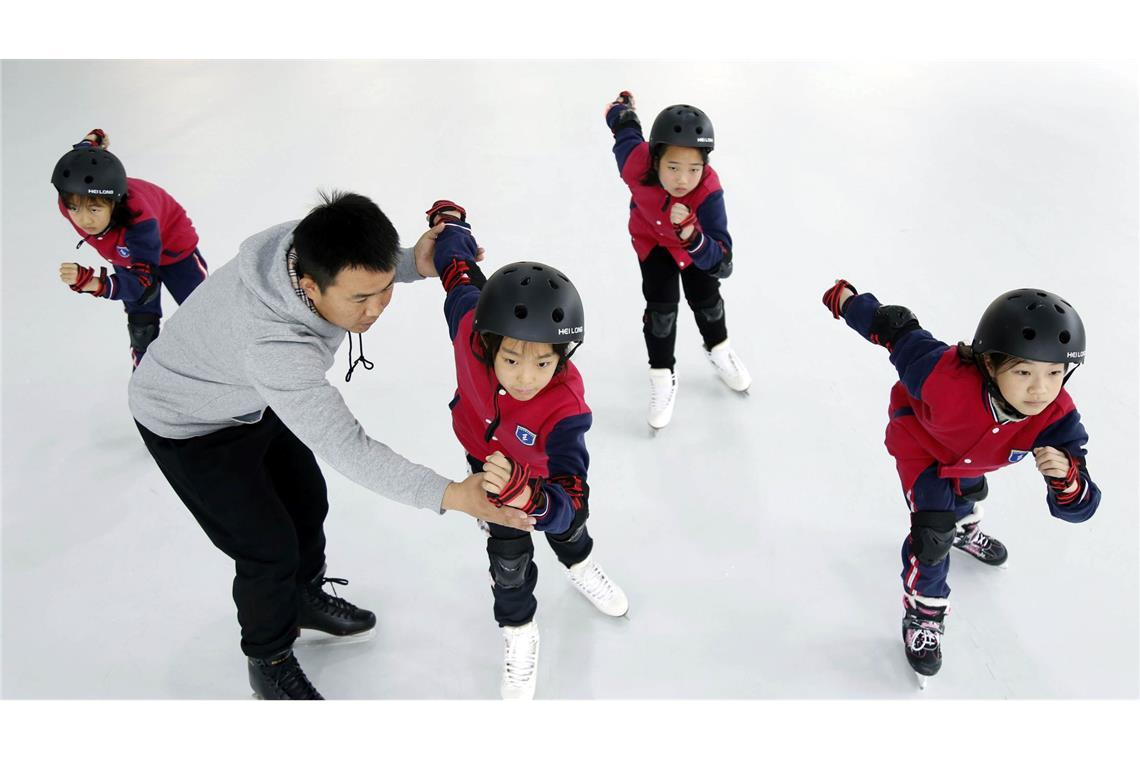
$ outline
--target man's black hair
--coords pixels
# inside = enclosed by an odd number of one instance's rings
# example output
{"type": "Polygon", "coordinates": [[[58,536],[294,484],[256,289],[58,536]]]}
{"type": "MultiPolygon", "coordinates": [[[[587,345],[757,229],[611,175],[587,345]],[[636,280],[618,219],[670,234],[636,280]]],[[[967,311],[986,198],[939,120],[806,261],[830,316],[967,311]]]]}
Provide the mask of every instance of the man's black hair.
{"type": "Polygon", "coordinates": [[[399,242],[398,234],[388,218],[370,199],[355,193],[333,191],[328,194],[321,192],[323,203],[314,208],[295,228],[293,236],[293,247],[297,254],[297,273],[299,277],[306,275],[313,279],[322,292],[333,282],[342,269],[349,267],[364,269],[375,272],[391,272],[396,268],[399,242]]]}

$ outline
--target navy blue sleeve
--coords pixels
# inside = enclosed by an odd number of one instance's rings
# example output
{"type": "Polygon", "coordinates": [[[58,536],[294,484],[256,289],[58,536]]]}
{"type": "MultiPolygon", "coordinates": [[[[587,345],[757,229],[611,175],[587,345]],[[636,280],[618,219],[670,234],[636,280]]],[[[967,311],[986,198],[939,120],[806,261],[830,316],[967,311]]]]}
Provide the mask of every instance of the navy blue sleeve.
{"type": "Polygon", "coordinates": [[[592,423],[592,414],[586,413],[565,418],[556,424],[547,438],[546,445],[549,475],[543,486],[547,507],[546,515],[537,516],[536,529],[554,534],[563,533],[569,528],[575,512],[588,506],[588,485],[586,480],[589,463],[589,457],[584,438],[592,423]]]}
{"type": "Polygon", "coordinates": [[[717,190],[709,195],[696,211],[698,224],[692,240],[686,248],[698,268],[705,271],[715,270],[732,248],[732,241],[727,229],[727,219],[723,199],[723,190],[717,190]]]}
{"type": "Polygon", "coordinates": [[[1080,419],[1079,412],[1075,409],[1064,417],[1041,431],[1033,445],[1034,448],[1049,446],[1066,452],[1076,461],[1081,480],[1079,497],[1070,504],[1062,505],[1057,502],[1056,493],[1052,488],[1048,489],[1047,501],[1050,512],[1053,516],[1068,522],[1077,523],[1087,520],[1097,511],[1101,497],[1101,491],[1092,480],[1086,465],[1087,452],[1084,447],[1088,440],[1088,436],[1080,419]]]}
{"type": "Polygon", "coordinates": [[[480,290],[472,283],[466,273],[476,267],[476,255],[478,246],[468,224],[457,219],[449,219],[435,243],[433,262],[447,293],[444,305],[444,312],[449,328],[449,338],[454,339],[463,317],[478,304],[480,290]]]}
{"type": "Polygon", "coordinates": [[[157,220],[152,218],[134,224],[126,229],[124,237],[124,247],[129,251],[130,261],[128,266],[115,265],[115,274],[108,276],[109,286],[104,294],[104,298],[134,302],[147,302],[157,295],[159,286],[158,269],[161,259],[162,244],[157,220]]]}
{"type": "Polygon", "coordinates": [[[606,121],[612,132],[616,126],[618,130],[614,132],[615,143],[613,149],[619,173],[623,170],[627,159],[635,147],[644,141],[642,130],[639,122],[635,119],[621,120],[621,113],[630,110],[628,106],[618,104],[612,107],[606,112],[606,121]],[[622,122],[619,127],[618,121],[622,122]]]}
{"type": "MultiPolygon", "coordinates": [[[[921,399],[922,386],[949,346],[936,339],[927,330],[915,329],[903,334],[891,348],[890,359],[909,394],[915,398],[921,399]]],[[[878,345],[879,341],[872,330],[876,314],[881,305],[872,293],[865,292],[849,298],[845,305],[844,319],[848,325],[869,341],[878,345]]]]}

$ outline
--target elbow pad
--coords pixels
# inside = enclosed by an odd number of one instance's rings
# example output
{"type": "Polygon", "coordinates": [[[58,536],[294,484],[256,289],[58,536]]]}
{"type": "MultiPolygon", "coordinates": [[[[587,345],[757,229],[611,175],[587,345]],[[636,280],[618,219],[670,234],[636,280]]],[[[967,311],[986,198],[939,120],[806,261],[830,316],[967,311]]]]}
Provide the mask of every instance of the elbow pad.
{"type": "Polygon", "coordinates": [[[885,346],[888,350],[892,349],[899,339],[908,333],[922,328],[916,317],[907,307],[895,305],[885,305],[877,308],[871,323],[870,330],[870,338],[873,343],[885,346]]]}

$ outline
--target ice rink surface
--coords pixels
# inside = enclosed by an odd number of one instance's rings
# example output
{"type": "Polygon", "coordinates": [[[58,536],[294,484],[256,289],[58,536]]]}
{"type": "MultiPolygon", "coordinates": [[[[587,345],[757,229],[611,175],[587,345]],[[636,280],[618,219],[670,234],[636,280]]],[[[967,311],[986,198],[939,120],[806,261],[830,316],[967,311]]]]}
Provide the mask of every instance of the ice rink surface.
{"type": "MultiPolygon", "coordinates": [[[[1042,478],[1027,461],[991,475],[985,528],[1010,548],[1008,568],[994,569],[955,553],[943,670],[922,698],[1134,698],[1138,696],[1138,271],[1137,92],[1134,68],[1090,64],[847,65],[798,63],[414,62],[5,62],[2,69],[3,250],[2,695],[9,698],[247,698],[249,694],[230,589],[232,563],[211,545],[148,457],[127,410],[128,340],[121,306],[72,294],[56,277],[61,261],[100,262],[58,213],[49,177],[56,159],[91,128],[103,127],[130,174],[162,185],[189,210],[212,270],[232,259],[241,240],[273,224],[305,215],[321,188],[359,191],[379,203],[409,245],[423,232],[423,211],[439,196],[463,203],[491,270],[515,259],[540,259],[565,271],[580,287],[587,310],[587,342],[575,356],[596,418],[588,442],[594,554],[632,600],[629,619],[605,619],[569,586],[544,541],[537,541],[541,698],[909,698],[918,694],[900,642],[899,547],[909,523],[892,462],[881,444],[893,369],[886,354],[828,316],[819,298],[836,276],[915,311],[925,327],[947,342],[969,339],[984,306],[1005,289],[1034,286],[1058,292],[1079,308],[1089,335],[1088,360],[1068,385],[1090,433],[1089,468],[1105,495],[1096,517],[1076,526],[1049,517],[1042,478]],[[679,395],[672,425],[652,439],[644,419],[648,393],[638,269],[625,229],[629,194],[617,176],[602,108],[621,88],[634,91],[645,127],[666,104],[689,101],[712,116],[718,141],[711,159],[723,182],[737,268],[723,288],[731,340],[756,380],[746,400],[723,387],[705,362],[690,312],[681,309],[677,349],[679,395]]],[[[299,642],[296,653],[326,698],[497,698],[502,641],[493,619],[482,536],[463,514],[436,516],[383,500],[326,468],[332,508],[327,522],[329,574],[351,579],[343,594],[380,617],[375,638],[359,644],[299,642]]],[[[438,281],[399,286],[392,305],[363,341],[376,369],[343,382],[347,348],[330,376],[371,436],[457,480],[466,470],[446,409],[455,381],[438,281]]]]}

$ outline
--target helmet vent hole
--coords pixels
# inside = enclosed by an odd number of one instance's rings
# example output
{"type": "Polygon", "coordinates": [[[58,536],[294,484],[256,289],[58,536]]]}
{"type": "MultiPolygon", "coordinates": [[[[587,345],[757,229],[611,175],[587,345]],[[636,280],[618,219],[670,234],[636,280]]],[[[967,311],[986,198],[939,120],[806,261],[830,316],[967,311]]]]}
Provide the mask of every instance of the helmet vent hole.
{"type": "Polygon", "coordinates": [[[503,274],[509,274],[514,272],[518,270],[515,266],[505,270],[503,270],[503,274]]]}
{"type": "Polygon", "coordinates": [[[1062,331],[1059,335],[1059,339],[1062,344],[1069,344],[1071,337],[1069,331],[1062,331]]]}
{"type": "Polygon", "coordinates": [[[673,128],[673,132],[678,134],[682,132],[682,127],[679,125],[674,125],[673,128]]]}
{"type": "Polygon", "coordinates": [[[1038,303],[1038,302],[1034,302],[1029,304],[1026,308],[1029,311],[1033,311],[1038,308],[1041,304],[1038,303]]]}
{"type": "Polygon", "coordinates": [[[531,277],[528,276],[523,278],[520,282],[520,286],[527,286],[529,285],[531,281],[531,277]]]}
{"type": "Polygon", "coordinates": [[[532,265],[532,269],[536,271],[543,271],[543,267],[541,266],[536,265],[532,265]]]}
{"type": "Polygon", "coordinates": [[[519,304],[514,307],[514,314],[516,318],[521,319],[527,319],[528,310],[526,306],[522,304],[519,304]]]}
{"type": "Polygon", "coordinates": [[[94,177],[90,175],[86,175],[84,179],[85,184],[92,184],[94,181],[94,177]]]}
{"type": "Polygon", "coordinates": [[[1010,296],[1009,296],[1007,300],[1014,300],[1020,298],[1022,294],[1018,293],[1010,296]]]}
{"type": "Polygon", "coordinates": [[[70,170],[64,170],[61,175],[65,178],[70,178],[71,174],[70,170]]]}
{"type": "Polygon", "coordinates": [[[563,280],[563,281],[568,283],[570,282],[568,278],[564,275],[560,273],[558,273],[558,277],[563,280]]]}
{"type": "Polygon", "coordinates": [[[1042,298],[1047,298],[1048,296],[1049,295],[1043,292],[1037,292],[1037,295],[1042,298]]]}
{"type": "Polygon", "coordinates": [[[1031,328],[1023,328],[1022,333],[1023,337],[1027,340],[1034,340],[1036,336],[1035,330],[1031,328]]]}
{"type": "Polygon", "coordinates": [[[91,165],[96,166],[98,165],[98,163],[97,159],[93,158],[91,160],[91,165]]]}
{"type": "Polygon", "coordinates": [[[548,283],[552,289],[556,290],[560,287],[559,286],[555,280],[549,278],[548,283]]]}
{"type": "Polygon", "coordinates": [[[555,308],[552,313],[552,318],[555,323],[561,323],[564,318],[564,311],[560,308],[555,308]]]}
{"type": "Polygon", "coordinates": [[[1064,309],[1060,306],[1054,303],[1054,307],[1057,312],[1061,314],[1065,314],[1066,313],[1064,309]]]}

